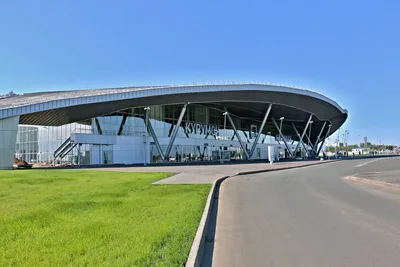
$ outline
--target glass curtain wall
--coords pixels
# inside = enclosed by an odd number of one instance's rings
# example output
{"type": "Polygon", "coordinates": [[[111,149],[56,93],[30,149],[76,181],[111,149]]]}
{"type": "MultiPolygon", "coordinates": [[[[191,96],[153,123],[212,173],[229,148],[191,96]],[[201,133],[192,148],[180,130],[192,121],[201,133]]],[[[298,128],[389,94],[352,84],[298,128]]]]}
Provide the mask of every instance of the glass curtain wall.
{"type": "MultiPolygon", "coordinates": [[[[91,127],[92,126],[78,123],[74,123],[61,126],[38,126],[20,125],[18,129],[16,145],[16,150],[15,157],[20,160],[24,160],[30,164],[40,164],[45,165],[52,164],[54,161],[53,153],[70,137],[72,133],[92,133],[91,127]]],[[[76,162],[78,154],[77,153],[78,149],[76,146],[67,156],[61,159],[57,159],[57,164],[66,163],[72,163],[76,162]]],[[[90,153],[90,149],[89,145],[82,145],[80,149],[81,157],[81,161],[90,163],[90,159],[88,159],[90,153]]]]}
{"type": "MultiPolygon", "coordinates": [[[[182,109],[183,105],[167,105],[163,106],[156,106],[131,108],[112,113],[104,116],[98,117],[93,121],[92,125],[95,132],[104,134],[140,136],[147,135],[145,127],[145,113],[148,109],[150,122],[154,130],[157,137],[170,137],[177,122],[182,109]]],[[[189,104],[177,134],[177,138],[188,138],[238,141],[228,119],[222,110],[195,104],[189,104]]],[[[243,150],[239,145],[235,147],[231,146],[226,147],[210,146],[192,146],[174,145],[171,150],[169,161],[174,162],[199,161],[240,160],[245,158],[243,150]]],[[[249,150],[255,140],[257,130],[261,122],[243,119],[231,115],[241,139],[247,146],[249,150]]],[[[153,163],[161,161],[161,157],[154,144],[150,148],[151,160],[153,163]]],[[[258,143],[273,143],[272,137],[262,134],[259,139],[258,143]]],[[[166,151],[166,146],[161,145],[163,151],[166,151]]],[[[261,153],[256,149],[256,156],[261,153]]]]}
{"type": "MultiPolygon", "coordinates": [[[[212,108],[194,104],[189,104],[176,137],[189,138],[229,140],[238,140],[230,124],[223,111],[212,108]]],[[[100,133],[110,135],[123,135],[142,136],[146,134],[145,123],[145,107],[136,107],[114,112],[97,118],[91,123],[95,133],[100,133]]],[[[167,105],[163,106],[152,106],[148,107],[150,121],[157,136],[160,137],[170,137],[174,126],[176,125],[183,105],[167,105]]],[[[240,138],[247,143],[253,143],[255,139],[255,135],[261,122],[238,118],[233,115],[231,115],[239,134],[240,138]]],[[[271,138],[264,134],[260,136],[259,142],[272,142],[271,138]]]]}
{"type": "MultiPolygon", "coordinates": [[[[149,118],[157,137],[170,137],[180,115],[183,105],[165,105],[163,106],[137,107],[122,110],[94,118],[87,122],[69,124],[57,127],[53,126],[40,126],[20,125],[17,137],[16,157],[31,163],[49,164],[54,162],[53,153],[74,133],[80,133],[112,135],[142,136],[147,135],[145,127],[146,108],[149,113],[149,118]]],[[[191,138],[209,140],[238,140],[234,133],[229,121],[222,109],[217,109],[196,104],[189,104],[177,134],[177,138],[191,138]]],[[[176,145],[172,148],[169,160],[178,162],[193,161],[203,161],[236,160],[244,159],[244,153],[241,147],[237,143],[237,146],[220,147],[216,146],[182,146],[176,145]]],[[[239,136],[249,149],[255,140],[255,134],[261,122],[238,118],[231,114],[233,120],[238,130],[239,136]]],[[[80,147],[76,146],[63,158],[57,158],[55,164],[77,164],[79,159],[80,164],[90,164],[92,145],[84,145],[80,147]]],[[[157,162],[162,160],[155,146],[151,145],[150,151],[152,161],[157,162]]],[[[275,142],[273,137],[262,134],[259,139],[259,143],[270,143],[275,142]]],[[[112,162],[112,152],[108,152],[104,157],[108,163],[112,162]]],[[[166,147],[162,146],[164,152],[166,147]]],[[[103,149],[107,151],[112,148],[103,149]]]]}

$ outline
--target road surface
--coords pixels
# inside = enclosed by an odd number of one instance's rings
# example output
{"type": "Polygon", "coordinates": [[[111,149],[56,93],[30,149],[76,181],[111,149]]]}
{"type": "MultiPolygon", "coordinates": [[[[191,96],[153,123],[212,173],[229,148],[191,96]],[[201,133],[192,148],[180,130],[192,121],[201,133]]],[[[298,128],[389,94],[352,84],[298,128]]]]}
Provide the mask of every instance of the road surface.
{"type": "Polygon", "coordinates": [[[391,159],[375,160],[371,159],[343,161],[305,168],[229,178],[222,183],[219,197],[217,223],[212,260],[212,266],[275,266],[279,267],[294,266],[315,267],[328,266],[363,266],[396,267],[400,266],[400,190],[384,189],[345,180],[342,177],[361,172],[374,172],[400,169],[400,157],[391,159]]]}

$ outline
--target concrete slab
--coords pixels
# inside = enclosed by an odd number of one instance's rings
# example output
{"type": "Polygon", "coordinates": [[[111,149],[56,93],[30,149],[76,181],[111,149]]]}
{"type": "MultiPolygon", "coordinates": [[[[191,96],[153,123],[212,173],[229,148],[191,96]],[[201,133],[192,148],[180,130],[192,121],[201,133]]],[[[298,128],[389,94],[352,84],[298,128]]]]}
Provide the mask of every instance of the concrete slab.
{"type": "Polygon", "coordinates": [[[276,162],[271,165],[268,163],[233,164],[209,165],[171,166],[158,166],[136,167],[101,168],[95,170],[130,172],[166,172],[177,173],[173,176],[156,182],[155,184],[212,184],[217,179],[221,177],[237,175],[238,173],[257,172],[277,170],[312,165],[329,162],[331,161],[319,161],[304,161],[282,162],[276,162]]]}

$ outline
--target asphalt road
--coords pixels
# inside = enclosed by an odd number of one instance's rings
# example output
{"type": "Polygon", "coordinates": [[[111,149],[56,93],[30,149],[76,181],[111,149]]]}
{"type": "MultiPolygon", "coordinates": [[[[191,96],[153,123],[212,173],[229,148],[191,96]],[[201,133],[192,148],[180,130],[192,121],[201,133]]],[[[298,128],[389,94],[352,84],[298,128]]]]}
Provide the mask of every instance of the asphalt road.
{"type": "Polygon", "coordinates": [[[343,161],[305,168],[229,178],[222,183],[219,196],[217,222],[212,261],[212,266],[275,266],[279,267],[294,266],[315,267],[328,266],[380,266],[400,266],[400,191],[378,188],[345,180],[341,177],[361,172],[373,172],[400,169],[400,157],[391,159],[377,160],[372,159],[343,161]]]}

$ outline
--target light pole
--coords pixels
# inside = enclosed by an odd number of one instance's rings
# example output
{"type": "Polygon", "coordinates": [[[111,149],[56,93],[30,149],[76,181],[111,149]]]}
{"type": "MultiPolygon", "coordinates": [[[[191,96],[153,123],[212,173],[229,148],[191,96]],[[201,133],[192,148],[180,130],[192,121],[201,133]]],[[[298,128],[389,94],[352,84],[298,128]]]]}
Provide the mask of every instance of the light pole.
{"type": "Polygon", "coordinates": [[[348,152],[349,154],[348,147],[348,140],[349,134],[350,134],[348,130],[346,130],[346,134],[345,145],[345,149],[347,156],[349,155],[348,152]]]}
{"type": "MultiPolygon", "coordinates": [[[[313,121],[310,121],[309,130],[309,132],[308,145],[311,149],[310,141],[311,137],[311,133],[313,121]]],[[[310,154],[308,153],[310,152],[306,151],[307,152],[307,156],[310,154]]]]}
{"type": "Polygon", "coordinates": [[[282,126],[283,120],[286,118],[282,117],[280,119],[280,131],[282,134],[282,126]]]}
{"type": "Polygon", "coordinates": [[[47,165],[50,161],[50,152],[51,154],[50,149],[50,130],[48,126],[43,126],[44,129],[47,129],[47,154],[46,152],[47,156],[47,165]]]}
{"type": "Polygon", "coordinates": [[[146,153],[147,155],[146,147],[146,143],[148,135],[148,129],[149,113],[150,107],[146,107],[144,108],[145,114],[145,133],[144,137],[145,137],[143,142],[144,144],[143,148],[144,156],[144,166],[148,165],[147,164],[146,153]]]}
{"type": "Polygon", "coordinates": [[[335,146],[335,158],[336,160],[338,155],[337,154],[337,147],[339,143],[339,139],[337,139],[335,143],[336,143],[335,146]]]}
{"type": "Polygon", "coordinates": [[[224,112],[223,114],[224,118],[224,139],[226,140],[227,139],[226,136],[226,117],[228,114],[228,112],[224,112]]]}
{"type": "Polygon", "coordinates": [[[269,144],[271,144],[272,140],[271,139],[271,132],[267,132],[267,133],[269,136],[269,142],[270,140],[269,144]]]}

